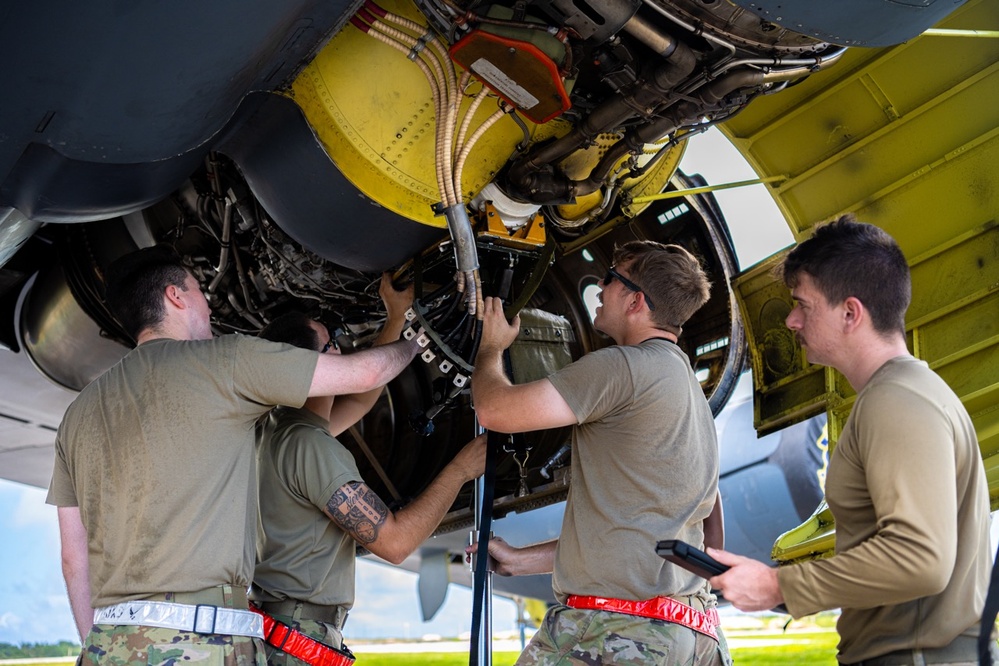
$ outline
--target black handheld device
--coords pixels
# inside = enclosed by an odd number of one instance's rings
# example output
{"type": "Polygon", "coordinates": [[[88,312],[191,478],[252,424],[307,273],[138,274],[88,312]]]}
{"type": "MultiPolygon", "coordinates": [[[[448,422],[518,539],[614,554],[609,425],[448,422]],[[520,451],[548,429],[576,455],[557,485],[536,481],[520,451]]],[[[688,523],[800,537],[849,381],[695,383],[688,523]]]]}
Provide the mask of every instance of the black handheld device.
{"type": "Polygon", "coordinates": [[[701,577],[707,579],[725,572],[730,568],[716,560],[703,551],[681,540],[662,540],[657,542],[656,551],[660,557],[701,577]]]}

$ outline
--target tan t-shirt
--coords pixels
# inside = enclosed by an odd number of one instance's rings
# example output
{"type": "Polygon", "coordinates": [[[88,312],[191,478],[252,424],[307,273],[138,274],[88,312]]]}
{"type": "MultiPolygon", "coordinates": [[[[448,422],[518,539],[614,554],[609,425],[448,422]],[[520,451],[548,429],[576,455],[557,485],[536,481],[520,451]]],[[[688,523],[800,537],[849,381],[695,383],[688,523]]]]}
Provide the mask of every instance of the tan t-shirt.
{"type": "Polygon", "coordinates": [[[714,505],[718,480],[718,449],[712,413],[686,356],[673,342],[654,338],[634,346],[613,346],[587,355],[548,377],[579,420],[573,431],[570,491],[554,561],[553,589],[560,602],[571,594],[638,600],[662,595],[685,596],[704,591],[705,581],[660,558],[654,550],[658,539],[681,539],[701,548],[703,544],[703,522],[714,505]]]}
{"type": "Polygon", "coordinates": [[[787,607],[795,618],[828,608],[843,608],[838,627],[840,635],[839,658],[844,664],[869,659],[895,650],[945,646],[961,633],[975,636],[990,578],[989,509],[988,487],[974,426],[956,394],[924,363],[906,355],[885,363],[861,390],[830,460],[826,484],[827,500],[837,523],[835,557],[781,568],[777,574],[787,607]]]}
{"type": "Polygon", "coordinates": [[[362,481],[353,457],[345,447],[329,434],[326,423],[309,410],[277,407],[261,421],[258,427],[257,444],[259,491],[258,561],[253,582],[263,593],[253,595],[264,601],[291,599],[327,606],[336,605],[349,608],[353,605],[356,543],[351,535],[340,529],[322,510],[340,487],[351,481],[362,481]]]}
{"type": "Polygon", "coordinates": [[[46,502],[58,506],[78,506],[87,531],[92,603],[96,608],[164,592],[188,592],[226,584],[247,586],[252,578],[256,522],[254,422],[276,404],[304,404],[319,354],[246,336],[228,335],[213,340],[195,341],[155,340],[142,344],[84,389],[69,408],[57,433],[55,469],[46,502]]]}

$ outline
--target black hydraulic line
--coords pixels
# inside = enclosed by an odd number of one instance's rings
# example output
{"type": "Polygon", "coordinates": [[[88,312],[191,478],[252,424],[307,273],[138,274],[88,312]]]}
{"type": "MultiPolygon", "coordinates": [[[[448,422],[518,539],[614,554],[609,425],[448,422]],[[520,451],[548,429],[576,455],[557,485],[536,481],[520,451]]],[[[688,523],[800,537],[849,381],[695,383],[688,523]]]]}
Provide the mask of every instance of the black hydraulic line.
{"type": "MultiPolygon", "coordinates": [[[[450,301],[446,301],[429,313],[427,317],[429,319],[431,314],[439,311],[442,307],[446,306],[447,310],[444,314],[434,318],[433,323],[437,329],[441,328],[436,326],[437,322],[446,322],[454,312],[459,304],[462,300],[456,291],[452,296],[450,301]]],[[[454,283],[452,280],[452,286],[454,283]]]]}
{"type": "Polygon", "coordinates": [[[458,350],[465,350],[469,344],[474,325],[477,320],[474,316],[468,316],[465,320],[465,324],[462,331],[461,336],[458,342],[455,346],[459,348],[455,350],[458,355],[464,359],[464,355],[458,350]]]}
{"type": "Polygon", "coordinates": [[[474,366],[478,350],[481,342],[482,337],[483,321],[476,319],[473,337],[473,343],[470,355],[467,360],[469,365],[474,366]]]}
{"type": "Polygon", "coordinates": [[[449,282],[445,283],[429,295],[424,298],[422,297],[419,299],[424,303],[430,303],[444,295],[445,292],[456,284],[456,281],[453,277],[449,282]]]}
{"type": "Polygon", "coordinates": [[[446,319],[455,302],[459,300],[455,294],[455,297],[450,300],[443,300],[435,307],[424,313],[424,319],[435,325],[438,320],[442,321],[446,319]],[[441,312],[446,310],[449,310],[442,315],[441,312]]]}
{"type": "Polygon", "coordinates": [[[451,341],[457,336],[461,329],[463,325],[469,317],[469,314],[466,310],[462,318],[448,334],[441,340],[446,344],[450,345],[451,341]]]}
{"type": "Polygon", "coordinates": [[[413,266],[412,270],[413,274],[414,294],[414,298],[418,300],[422,298],[423,282],[423,258],[420,254],[413,258],[413,266]]]}
{"type": "Polygon", "coordinates": [[[440,330],[440,326],[438,326],[438,322],[447,322],[453,315],[461,301],[458,293],[455,293],[452,298],[445,313],[435,318],[432,323],[436,329],[440,330]]]}
{"type": "Polygon", "coordinates": [[[489,566],[488,546],[491,530],[493,501],[495,494],[495,481],[497,460],[501,452],[503,435],[492,431],[487,431],[487,452],[485,470],[482,479],[483,488],[481,502],[481,520],[476,541],[478,548],[476,553],[473,580],[473,603],[471,623],[471,635],[469,645],[469,666],[479,666],[479,639],[482,623],[483,607],[487,601],[486,579],[489,566]]]}
{"type": "Polygon", "coordinates": [[[554,236],[549,234],[544,247],[528,279],[516,300],[510,305],[504,309],[504,313],[508,320],[520,312],[537,290],[546,274],[557,246],[554,236]]]}

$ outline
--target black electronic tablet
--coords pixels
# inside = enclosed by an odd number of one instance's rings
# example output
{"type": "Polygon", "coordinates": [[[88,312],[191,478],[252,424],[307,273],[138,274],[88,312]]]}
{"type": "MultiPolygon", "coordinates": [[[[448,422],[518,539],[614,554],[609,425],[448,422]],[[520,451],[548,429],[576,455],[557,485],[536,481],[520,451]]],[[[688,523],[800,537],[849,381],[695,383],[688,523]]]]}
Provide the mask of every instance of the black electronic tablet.
{"type": "Polygon", "coordinates": [[[656,548],[657,554],[668,561],[706,579],[723,573],[730,568],[719,562],[703,551],[681,540],[662,540],[657,543],[656,548]]]}

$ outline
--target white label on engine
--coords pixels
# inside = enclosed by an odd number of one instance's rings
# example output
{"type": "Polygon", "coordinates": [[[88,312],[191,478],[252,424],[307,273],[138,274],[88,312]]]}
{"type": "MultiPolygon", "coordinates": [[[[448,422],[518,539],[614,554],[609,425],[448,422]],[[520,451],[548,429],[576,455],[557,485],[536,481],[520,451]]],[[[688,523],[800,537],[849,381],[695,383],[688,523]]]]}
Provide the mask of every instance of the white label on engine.
{"type": "Polygon", "coordinates": [[[471,64],[471,70],[487,81],[501,93],[522,109],[529,109],[538,104],[540,101],[493,64],[484,58],[480,58],[471,64]]]}

